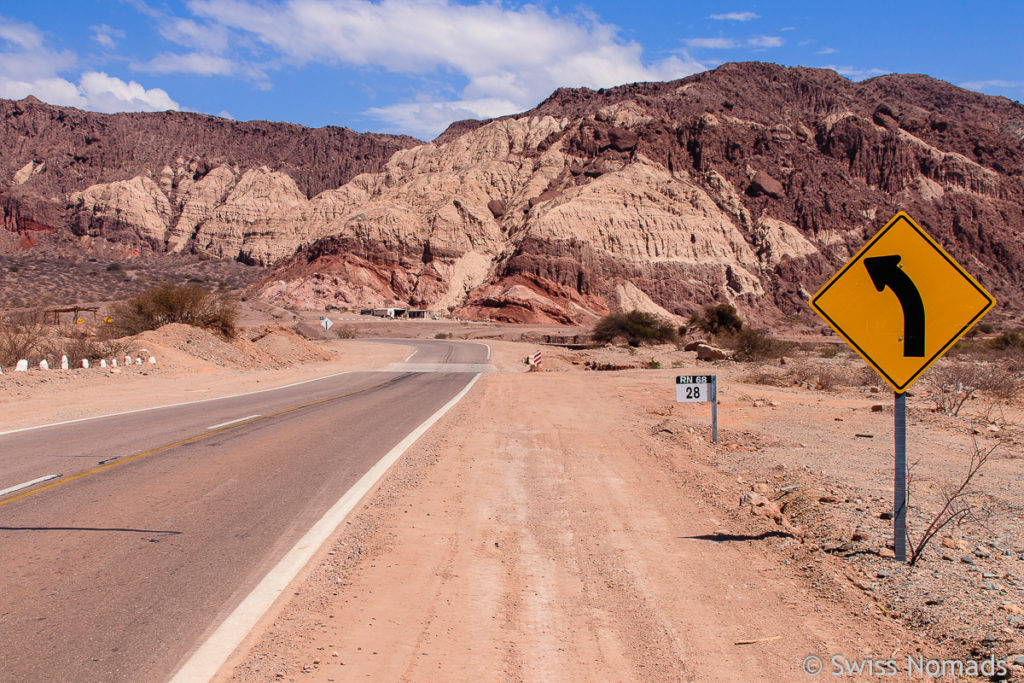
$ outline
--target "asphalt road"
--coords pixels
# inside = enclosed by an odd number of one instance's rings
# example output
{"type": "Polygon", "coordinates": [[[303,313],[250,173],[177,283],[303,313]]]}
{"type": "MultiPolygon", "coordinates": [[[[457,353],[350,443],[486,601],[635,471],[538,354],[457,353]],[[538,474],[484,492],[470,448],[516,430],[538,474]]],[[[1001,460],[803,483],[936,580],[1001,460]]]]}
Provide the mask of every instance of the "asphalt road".
{"type": "Polygon", "coordinates": [[[165,681],[191,652],[295,543],[378,459],[467,385],[488,354],[485,346],[455,342],[400,340],[418,351],[408,359],[410,371],[348,373],[274,390],[0,435],[0,490],[54,474],[62,476],[0,497],[0,681],[165,681]]]}

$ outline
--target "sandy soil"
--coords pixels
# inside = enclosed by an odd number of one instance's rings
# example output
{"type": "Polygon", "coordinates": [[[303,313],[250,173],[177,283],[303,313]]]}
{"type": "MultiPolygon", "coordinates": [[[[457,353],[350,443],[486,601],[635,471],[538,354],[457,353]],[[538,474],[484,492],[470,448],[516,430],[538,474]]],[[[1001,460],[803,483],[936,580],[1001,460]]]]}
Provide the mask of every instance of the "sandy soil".
{"type": "MultiPolygon", "coordinates": [[[[1003,508],[1000,520],[1012,539],[1005,553],[959,533],[957,558],[988,547],[973,565],[938,558],[942,546],[913,570],[895,564],[887,553],[892,524],[879,517],[891,506],[891,412],[871,410],[884,401],[867,386],[826,393],[806,386],[778,387],[744,381],[751,368],[723,363],[713,369],[723,379],[720,445],[709,444],[709,407],[673,403],[674,374],[709,371],[689,354],[660,349],[634,359],[619,351],[591,354],[544,348],[546,372],[522,373],[528,345],[491,341],[499,373],[483,377],[469,397],[414,447],[349,522],[291,597],[224,676],[223,680],[715,680],[808,680],[800,668],[807,655],[821,656],[829,673],[833,654],[852,660],[894,657],[901,673],[911,657],[1016,658],[1024,648],[1023,634],[1014,618],[1024,601],[1024,550],[1020,550],[1019,460],[1006,456],[991,463],[983,489],[1003,508]],[[582,372],[590,356],[617,363],[675,361],[682,369],[582,372]],[[739,502],[754,488],[784,512],[776,521],[762,510],[739,502]],[[999,575],[999,591],[978,591],[979,579],[999,575]]],[[[923,397],[911,400],[915,442],[937,454],[925,467],[926,481],[957,457],[964,444],[962,429],[927,414],[923,397]]],[[[924,492],[917,515],[931,508],[924,492]]]]}

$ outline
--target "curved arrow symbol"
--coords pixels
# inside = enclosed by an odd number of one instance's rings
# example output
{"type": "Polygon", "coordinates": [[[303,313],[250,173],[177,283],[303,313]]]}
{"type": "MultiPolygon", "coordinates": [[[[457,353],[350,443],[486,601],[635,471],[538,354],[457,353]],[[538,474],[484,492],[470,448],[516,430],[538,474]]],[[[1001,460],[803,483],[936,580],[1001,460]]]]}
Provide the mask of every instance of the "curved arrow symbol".
{"type": "Polygon", "coordinates": [[[897,297],[902,308],[904,317],[904,357],[923,357],[925,353],[925,316],[923,304],[920,294],[913,282],[899,267],[901,255],[864,258],[864,264],[877,291],[881,292],[888,286],[897,297]]]}

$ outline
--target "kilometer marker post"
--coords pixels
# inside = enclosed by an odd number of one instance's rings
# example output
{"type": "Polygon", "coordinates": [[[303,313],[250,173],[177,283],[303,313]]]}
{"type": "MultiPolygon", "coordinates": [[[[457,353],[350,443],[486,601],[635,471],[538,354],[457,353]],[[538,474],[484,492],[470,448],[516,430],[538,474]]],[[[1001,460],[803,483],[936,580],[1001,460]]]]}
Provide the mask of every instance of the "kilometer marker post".
{"type": "Polygon", "coordinates": [[[676,376],[676,402],[710,402],[712,406],[712,431],[713,443],[718,443],[717,406],[717,375],[694,375],[690,376],[676,376]]]}

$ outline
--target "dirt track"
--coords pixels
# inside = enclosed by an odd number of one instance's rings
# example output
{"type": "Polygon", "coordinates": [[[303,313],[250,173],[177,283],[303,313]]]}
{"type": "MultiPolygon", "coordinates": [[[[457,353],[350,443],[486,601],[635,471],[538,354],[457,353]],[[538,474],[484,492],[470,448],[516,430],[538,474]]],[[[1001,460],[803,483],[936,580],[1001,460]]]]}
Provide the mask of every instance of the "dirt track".
{"type": "Polygon", "coordinates": [[[305,680],[666,680],[807,680],[799,668],[806,655],[886,656],[919,652],[923,645],[845,580],[811,579],[773,551],[780,544],[800,545],[770,523],[735,514],[736,483],[708,463],[714,449],[695,432],[671,448],[641,427],[637,415],[653,405],[670,406],[671,392],[658,389],[667,372],[497,374],[484,377],[472,395],[420,442],[340,535],[335,545],[230,678],[252,682],[280,676],[305,680]]]}

